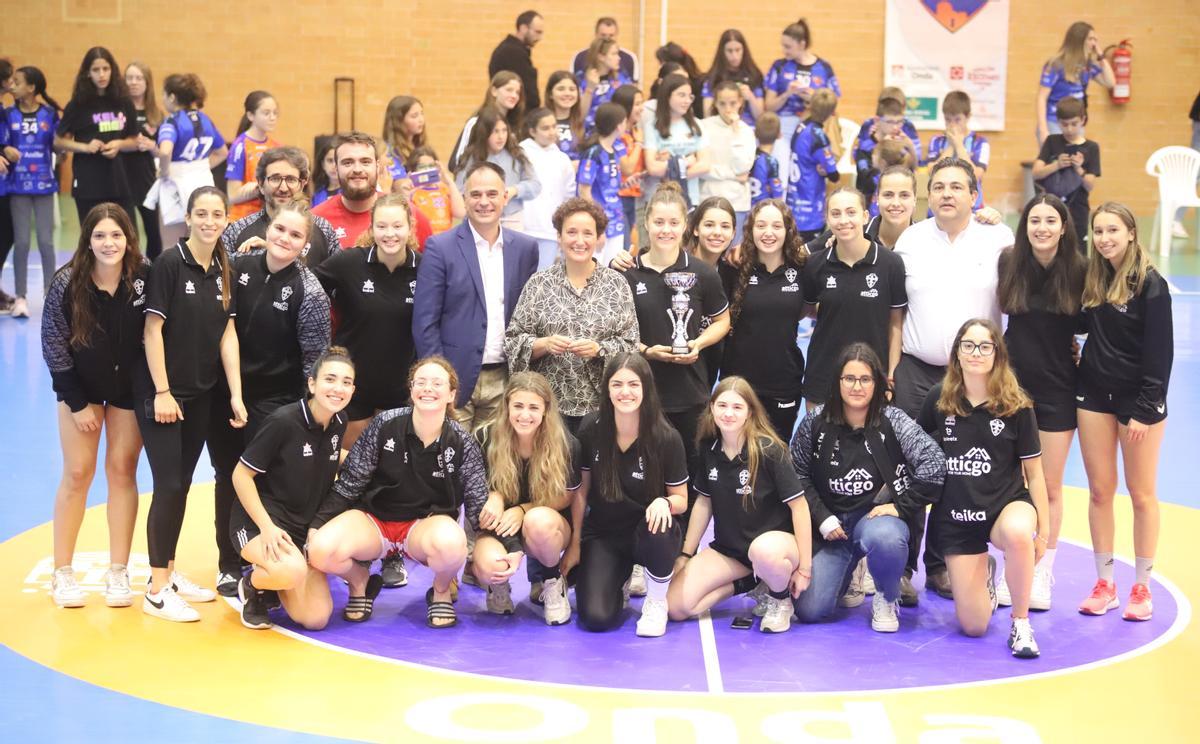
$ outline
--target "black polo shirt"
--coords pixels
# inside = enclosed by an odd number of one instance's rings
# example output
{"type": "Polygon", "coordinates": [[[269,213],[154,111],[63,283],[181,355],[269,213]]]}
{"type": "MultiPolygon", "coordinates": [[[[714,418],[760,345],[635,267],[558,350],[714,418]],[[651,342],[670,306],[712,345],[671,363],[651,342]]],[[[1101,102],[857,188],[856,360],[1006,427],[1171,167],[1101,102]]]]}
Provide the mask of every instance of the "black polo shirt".
{"type": "MultiPolygon", "coordinates": [[[[634,259],[634,266],[623,273],[631,288],[639,326],[641,344],[648,346],[662,345],[671,346],[674,333],[673,321],[669,311],[675,291],[666,285],[663,276],[672,272],[686,272],[696,274],[698,279],[688,293],[692,315],[686,324],[689,342],[700,335],[702,317],[715,318],[729,307],[715,268],[681,250],[675,264],[661,272],[644,265],[640,255],[634,259]]],[[[676,412],[703,405],[708,397],[710,389],[706,362],[702,354],[695,364],[685,365],[665,362],[649,361],[665,412],[676,412]]]]}
{"type": "Polygon", "coordinates": [[[828,511],[836,515],[857,511],[871,504],[876,494],[888,482],[881,473],[865,441],[865,429],[850,430],[848,426],[830,426],[832,436],[828,442],[818,441],[810,469],[813,485],[817,490],[823,504],[828,511]]]}
{"type": "MultiPolygon", "coordinates": [[[[236,316],[236,292],[223,287],[221,265],[218,259],[219,245],[215,249],[207,271],[196,262],[184,238],[175,246],[165,250],[153,263],[148,283],[145,311],[165,318],[162,331],[168,379],[173,398],[182,401],[197,397],[213,388],[221,379],[220,341],[229,319],[236,316]],[[227,310],[222,303],[226,289],[230,290],[231,297],[227,310]]],[[[135,389],[141,397],[154,396],[155,388],[146,366],[135,389]]]]}
{"type": "Polygon", "coordinates": [[[995,417],[983,406],[975,407],[968,416],[943,415],[935,407],[943,386],[939,383],[929,392],[918,421],[941,447],[946,456],[947,471],[939,508],[948,509],[952,520],[960,522],[983,522],[994,518],[1007,503],[1027,492],[1022,467],[1022,460],[1040,456],[1041,450],[1036,417],[1032,408],[1026,408],[1009,417],[995,417]]]}
{"type": "Polygon", "coordinates": [[[350,248],[336,252],[313,271],[331,299],[338,322],[333,337],[334,344],[346,347],[355,361],[357,386],[364,391],[386,390],[405,378],[415,356],[412,328],[413,301],[416,285],[419,254],[409,249],[405,263],[391,271],[378,259],[376,247],[350,248]]]}
{"type": "Polygon", "coordinates": [[[1026,312],[1008,314],[1008,322],[1004,337],[1008,347],[1012,367],[1021,385],[1034,400],[1043,403],[1063,403],[1069,408],[1074,407],[1073,395],[1076,389],[1078,369],[1075,362],[1072,346],[1075,333],[1085,332],[1082,312],[1063,314],[1052,309],[1049,283],[1050,271],[1038,265],[1035,272],[1035,281],[1028,291],[1026,312]]]}
{"type": "Polygon", "coordinates": [[[744,496],[750,492],[750,476],[748,454],[745,448],[739,455],[731,459],[723,451],[720,438],[716,438],[706,445],[702,443],[697,460],[698,471],[693,475],[692,484],[697,493],[711,498],[714,524],[714,545],[740,555],[746,555],[753,540],[767,531],[793,532],[791,510],[787,503],[805,495],[787,450],[767,443],[762,450],[757,477],[753,486],[752,506],[748,511],[743,504],[744,496]]]}
{"type": "MultiPolygon", "coordinates": [[[[802,269],[787,261],[771,273],[761,264],[756,266],[748,281],[737,320],[726,340],[722,365],[722,377],[737,375],[746,378],[758,395],[785,400],[796,400],[801,397],[805,363],[804,356],[797,343],[798,325],[803,316],[805,305],[800,283],[802,269]]],[[[738,269],[723,264],[720,269],[728,295],[732,297],[736,289],[738,269]]]]}
{"type": "Polygon", "coordinates": [[[257,254],[238,256],[233,262],[232,277],[237,286],[240,310],[235,322],[240,344],[240,364],[244,399],[249,400],[302,397],[306,378],[306,361],[310,363],[330,344],[329,300],[313,274],[295,261],[272,275],[268,268],[266,251],[257,254]]]}
{"type": "Polygon", "coordinates": [[[836,245],[810,255],[803,271],[804,298],[807,303],[818,305],[817,323],[809,346],[809,363],[805,381],[806,393],[810,399],[825,400],[834,378],[841,372],[834,368],[840,354],[849,343],[864,342],[873,349],[885,366],[888,361],[891,310],[907,306],[904,263],[900,256],[873,241],[864,258],[850,267],[838,258],[836,245]]]}
{"type": "MultiPolygon", "coordinates": [[[[241,244],[252,237],[265,239],[271,220],[264,208],[230,224],[222,234],[221,243],[228,254],[233,255],[241,244]]],[[[328,258],[331,252],[340,249],[334,229],[325,218],[312,214],[313,222],[307,243],[302,253],[305,264],[310,267],[318,266],[328,258]]],[[[258,253],[259,249],[250,253],[258,253]]]]}
{"type": "Polygon", "coordinates": [[[340,444],[343,440],[347,423],[342,413],[335,414],[326,428],[314,419],[306,401],[300,400],[277,409],[266,418],[240,458],[241,463],[257,473],[256,486],[264,506],[275,523],[286,531],[304,533],[312,522],[317,510],[332,488],[339,464],[340,444]]]}
{"type": "Polygon", "coordinates": [[[686,484],[689,478],[685,451],[681,437],[673,428],[667,427],[667,439],[654,449],[661,457],[662,483],[646,484],[644,456],[640,453],[640,440],[636,440],[624,451],[618,453],[618,468],[621,493],[611,500],[600,492],[599,466],[602,449],[607,450],[605,443],[599,441],[598,414],[592,414],[582,422],[579,434],[582,455],[581,469],[593,473],[584,524],[585,535],[614,535],[631,536],[638,523],[644,519],[646,509],[655,498],[666,497],[666,487],[686,484]]]}

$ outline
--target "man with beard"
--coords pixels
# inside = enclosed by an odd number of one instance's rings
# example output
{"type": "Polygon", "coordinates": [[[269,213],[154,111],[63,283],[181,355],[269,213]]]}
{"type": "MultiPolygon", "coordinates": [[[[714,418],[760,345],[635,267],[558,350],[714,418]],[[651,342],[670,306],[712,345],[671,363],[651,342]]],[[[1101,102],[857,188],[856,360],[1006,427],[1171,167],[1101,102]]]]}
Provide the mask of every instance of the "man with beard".
{"type": "Polygon", "coordinates": [[[526,111],[532,111],[541,105],[540,101],[537,70],[533,65],[531,55],[532,48],[541,40],[544,32],[544,20],[537,11],[527,10],[519,15],[516,20],[516,33],[507,35],[493,51],[489,61],[488,72],[489,78],[494,77],[496,73],[502,70],[511,71],[521,78],[526,111]]]}

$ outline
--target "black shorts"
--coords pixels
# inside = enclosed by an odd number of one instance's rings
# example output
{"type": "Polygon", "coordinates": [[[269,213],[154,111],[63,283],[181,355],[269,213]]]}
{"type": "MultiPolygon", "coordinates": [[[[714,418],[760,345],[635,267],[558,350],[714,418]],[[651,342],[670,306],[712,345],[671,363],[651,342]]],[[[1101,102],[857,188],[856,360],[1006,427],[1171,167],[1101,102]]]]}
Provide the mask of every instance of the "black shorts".
{"type": "Polygon", "coordinates": [[[709,543],[709,548],[720,554],[737,561],[745,566],[753,572],[753,567],[748,554],[748,548],[744,550],[723,545],[718,543],[715,540],[709,543]]]}
{"type": "MultiPolygon", "coordinates": [[[[234,546],[240,553],[249,542],[260,535],[260,531],[258,527],[245,510],[240,501],[235,501],[232,507],[230,521],[230,538],[234,546]]],[[[268,508],[268,514],[274,523],[288,533],[296,547],[303,553],[306,543],[308,530],[288,523],[281,519],[268,508]]]]}
{"type": "Polygon", "coordinates": [[[962,509],[946,506],[939,502],[930,518],[938,521],[937,530],[941,551],[946,555],[979,555],[987,552],[992,528],[1003,509],[1013,502],[1024,502],[1034,505],[1027,491],[1023,491],[1016,496],[987,510],[962,509]]]}
{"type": "Polygon", "coordinates": [[[1056,399],[1044,397],[1036,398],[1034,407],[1039,431],[1059,432],[1074,431],[1077,427],[1077,416],[1076,401],[1069,398],[1056,399]]]}
{"type": "MultiPolygon", "coordinates": [[[[128,397],[115,400],[94,400],[90,398],[86,401],[90,405],[94,405],[109,406],[123,410],[133,411],[135,408],[135,399],[132,394],[128,397]]],[[[57,402],[65,402],[61,396],[57,398],[57,402]]]]}
{"type": "Polygon", "coordinates": [[[1120,424],[1127,425],[1134,417],[1138,421],[1147,425],[1154,425],[1166,419],[1167,409],[1165,399],[1160,410],[1148,411],[1138,405],[1140,391],[1136,389],[1110,390],[1084,383],[1081,379],[1075,399],[1078,409],[1115,416],[1120,424]]]}
{"type": "MultiPolygon", "coordinates": [[[[523,534],[520,530],[516,534],[506,537],[502,537],[490,530],[481,530],[477,532],[476,539],[484,536],[493,538],[499,541],[508,553],[519,552],[517,551],[528,553],[523,538],[523,534]]],[[[569,530],[571,524],[570,507],[557,512],[566,520],[569,530]]]]}

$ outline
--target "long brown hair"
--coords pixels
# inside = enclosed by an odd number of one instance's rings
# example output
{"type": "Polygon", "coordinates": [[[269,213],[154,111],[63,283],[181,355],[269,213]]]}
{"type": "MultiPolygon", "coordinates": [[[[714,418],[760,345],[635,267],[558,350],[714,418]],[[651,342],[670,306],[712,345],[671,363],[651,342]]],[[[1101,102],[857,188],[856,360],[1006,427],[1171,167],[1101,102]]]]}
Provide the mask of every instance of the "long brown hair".
{"type": "Polygon", "coordinates": [[[596,438],[597,462],[592,472],[600,499],[611,502],[621,501],[620,471],[620,452],[617,444],[616,415],[609,390],[610,379],[622,369],[630,369],[642,382],[643,397],[638,412],[638,434],[636,446],[644,467],[645,482],[653,498],[665,494],[665,480],[663,474],[663,453],[667,442],[675,431],[665,419],[652,370],[644,357],[636,352],[621,352],[609,359],[604,371],[600,387],[601,396],[596,438]]]}
{"type": "MultiPolygon", "coordinates": [[[[669,102],[671,96],[675,90],[686,86],[690,88],[690,83],[687,77],[677,74],[673,74],[664,77],[658,88],[656,95],[655,128],[664,139],[670,138],[671,119],[672,115],[669,102]]],[[[691,107],[681,116],[687,126],[691,137],[698,137],[702,134],[691,107]]]]}
{"type": "Polygon", "coordinates": [[[156,128],[160,125],[164,118],[164,114],[157,102],[157,95],[155,91],[152,71],[147,65],[136,60],[129,63],[125,69],[127,75],[129,68],[137,68],[145,80],[146,91],[143,100],[143,110],[147,120],[147,124],[156,128]]]}
{"type": "Polygon", "coordinates": [[[426,131],[410,136],[405,130],[403,121],[414,105],[421,105],[420,101],[412,96],[400,95],[392,98],[389,102],[386,109],[382,132],[382,139],[386,146],[395,150],[402,162],[410,157],[415,149],[426,145],[426,131]]]}
{"type": "Polygon", "coordinates": [[[726,392],[732,392],[742,398],[747,404],[748,414],[742,433],[747,453],[747,462],[750,475],[749,489],[742,497],[743,510],[750,511],[754,505],[753,494],[764,451],[770,447],[778,447],[780,452],[787,452],[787,445],[780,439],[768,417],[765,408],[746,379],[739,376],[731,376],[721,380],[714,389],[698,423],[697,440],[698,444],[721,438],[721,433],[716,424],[712,409],[720,395],[726,392]]]}
{"type": "Polygon", "coordinates": [[[754,238],[753,226],[757,217],[762,210],[768,207],[774,207],[781,213],[785,228],[784,240],[781,249],[785,264],[790,264],[799,271],[803,268],[807,257],[807,250],[800,238],[792,212],[782,199],[766,199],[755,205],[745,223],[741,248],[741,258],[730,304],[731,333],[739,318],[749,281],[760,262],[754,238]]]}
{"type": "MultiPolygon", "coordinates": [[[[401,193],[390,193],[376,199],[371,211],[371,219],[367,227],[356,241],[355,247],[369,247],[375,245],[375,238],[373,230],[374,219],[379,209],[387,207],[401,207],[405,212],[409,225],[409,236],[405,247],[407,251],[415,251],[417,247],[415,223],[412,206],[408,200],[401,193]]],[[[407,252],[404,259],[407,260],[407,252]]]]}
{"type": "Polygon", "coordinates": [[[138,233],[126,211],[116,203],[104,202],[92,208],[85,217],[81,226],[76,251],[69,261],[58,271],[71,271],[65,292],[70,301],[72,313],[70,345],[76,348],[89,347],[94,333],[99,329],[95,308],[92,298],[92,274],[96,263],[94,254],[91,249],[91,234],[103,219],[112,219],[124,234],[126,241],[126,247],[121,266],[121,282],[127,289],[132,290],[139,268],[144,262],[139,250],[138,233]]]}
{"type": "Polygon", "coordinates": [[[1146,276],[1152,267],[1149,257],[1138,239],[1136,221],[1131,211],[1124,205],[1112,201],[1103,203],[1093,211],[1090,218],[1093,228],[1096,216],[1103,213],[1117,216],[1131,233],[1130,243],[1125,251],[1120,267],[1115,269],[1094,247],[1089,258],[1083,293],[1083,307],[1088,308],[1096,307],[1106,303],[1123,304],[1142,291],[1146,276]]]}
{"type": "Polygon", "coordinates": [[[524,117],[526,94],[523,83],[516,73],[506,70],[500,70],[492,78],[477,113],[481,113],[485,109],[492,107],[500,108],[492,91],[515,81],[521,84],[521,91],[516,106],[504,116],[509,125],[511,132],[519,131],[524,117]]]}
{"type": "Polygon", "coordinates": [[[1028,203],[1022,213],[1017,228],[1013,247],[1002,254],[999,263],[999,279],[997,293],[1001,309],[1008,315],[1028,312],[1030,295],[1041,268],[1035,257],[1028,231],[1028,220],[1033,208],[1042,204],[1049,206],[1058,214],[1063,229],[1054,257],[1048,268],[1049,274],[1047,281],[1051,311],[1063,315],[1075,315],[1080,309],[1086,268],[1086,264],[1078,249],[1078,239],[1073,221],[1064,203],[1057,197],[1048,193],[1037,196],[1028,203]]]}
{"type": "Polygon", "coordinates": [[[466,146],[460,155],[458,165],[460,172],[465,170],[473,163],[487,162],[490,154],[487,143],[499,122],[505,122],[508,127],[508,134],[503,148],[513,159],[518,168],[530,168],[530,163],[522,148],[518,145],[516,137],[517,130],[508,124],[503,112],[497,106],[488,106],[480,111],[471,132],[466,146]]]}
{"type": "MultiPolygon", "coordinates": [[[[222,293],[222,304],[224,309],[228,310],[232,296],[231,260],[218,241],[213,251],[213,260],[217,261],[221,271],[222,293]]],[[[227,214],[229,206],[228,196],[224,191],[213,186],[203,186],[191,192],[187,204],[187,213],[190,215],[197,200],[203,196],[210,195],[218,197],[221,201],[227,214]]]]}
{"type": "Polygon", "coordinates": [[[1087,36],[1093,31],[1093,26],[1085,21],[1076,21],[1069,26],[1064,36],[1062,44],[1056,54],[1048,63],[1052,67],[1060,68],[1068,80],[1077,82],[1086,66],[1088,61],[1088,53],[1086,47],[1087,36]]]}
{"type": "Polygon", "coordinates": [[[502,402],[489,425],[486,461],[490,490],[500,494],[506,507],[517,505],[520,495],[520,484],[525,467],[518,451],[517,436],[509,420],[509,407],[512,397],[519,392],[531,393],[541,398],[544,405],[543,420],[534,435],[532,453],[528,461],[528,490],[533,506],[543,506],[555,495],[564,493],[567,485],[567,472],[570,465],[570,448],[565,427],[558,410],[558,404],[549,383],[544,376],[536,372],[526,371],[514,374],[507,383],[502,402]]]}
{"type": "Polygon", "coordinates": [[[584,113],[582,109],[582,102],[578,83],[571,72],[564,70],[558,70],[551,74],[545,88],[545,93],[543,100],[545,104],[552,112],[556,112],[552,94],[553,89],[564,80],[569,80],[576,86],[576,102],[569,110],[567,120],[573,135],[573,139],[577,143],[582,141],[585,135],[584,122],[584,113]]]}
{"type": "Polygon", "coordinates": [[[1001,417],[1011,416],[1022,409],[1032,407],[1032,401],[1019,384],[1009,362],[1009,353],[1000,328],[994,321],[984,318],[975,318],[964,322],[955,336],[937,408],[944,415],[968,416],[971,410],[966,397],[962,366],[958,358],[959,345],[969,328],[978,326],[987,330],[995,346],[993,367],[988,376],[987,385],[988,400],[985,408],[994,416],[1001,417]]]}
{"type": "MultiPolygon", "coordinates": [[[[614,39],[609,39],[598,37],[593,40],[588,49],[585,59],[585,70],[599,69],[599,61],[610,48],[617,46],[617,41],[614,39]]],[[[609,71],[605,77],[614,82],[618,79],[619,65],[618,67],[609,71]]]]}
{"type": "Polygon", "coordinates": [[[746,82],[752,90],[763,85],[764,78],[760,69],[753,59],[747,39],[740,30],[731,28],[724,31],[720,36],[712,64],[707,74],[710,90],[715,94],[718,84],[728,81],[737,82],[746,82]],[[740,43],[744,49],[741,64],[738,69],[731,68],[725,56],[725,47],[731,41],[740,43]]]}

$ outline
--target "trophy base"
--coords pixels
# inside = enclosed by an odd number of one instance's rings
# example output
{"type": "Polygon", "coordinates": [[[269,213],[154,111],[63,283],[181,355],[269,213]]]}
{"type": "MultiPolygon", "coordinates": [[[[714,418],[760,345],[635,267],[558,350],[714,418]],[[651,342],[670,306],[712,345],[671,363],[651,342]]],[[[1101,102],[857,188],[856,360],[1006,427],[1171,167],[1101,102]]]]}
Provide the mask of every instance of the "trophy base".
{"type": "Polygon", "coordinates": [[[686,355],[691,354],[692,350],[689,346],[685,345],[681,346],[673,345],[671,349],[671,353],[675,355],[686,355]]]}

